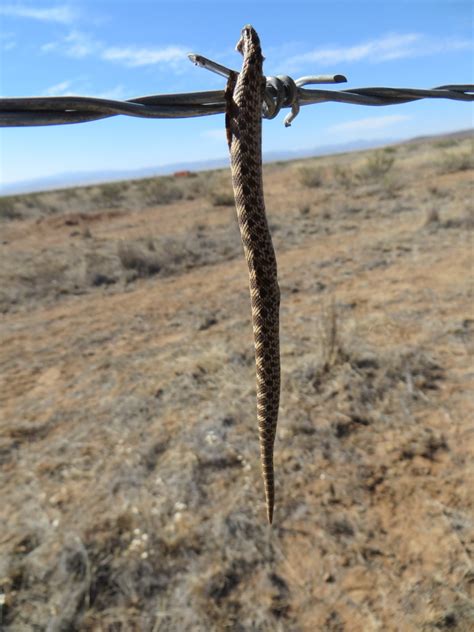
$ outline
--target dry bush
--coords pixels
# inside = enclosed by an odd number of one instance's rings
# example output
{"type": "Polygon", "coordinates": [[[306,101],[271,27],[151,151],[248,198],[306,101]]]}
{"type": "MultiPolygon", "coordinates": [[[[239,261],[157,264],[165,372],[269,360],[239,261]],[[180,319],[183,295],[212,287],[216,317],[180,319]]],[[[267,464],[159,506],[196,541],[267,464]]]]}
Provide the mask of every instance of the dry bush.
{"type": "Polygon", "coordinates": [[[438,148],[444,148],[442,149],[451,148],[456,146],[460,143],[459,139],[453,138],[448,138],[435,142],[434,146],[438,148]]]}
{"type": "Polygon", "coordinates": [[[304,186],[312,188],[316,188],[322,186],[324,181],[323,172],[321,168],[310,167],[308,166],[304,166],[299,168],[298,173],[299,180],[304,186]]]}
{"type": "Polygon", "coordinates": [[[19,209],[19,198],[16,196],[6,196],[4,197],[0,197],[0,220],[13,220],[22,219],[22,214],[19,209]]]}
{"type": "Polygon", "coordinates": [[[327,372],[340,361],[344,361],[347,357],[341,337],[339,322],[339,318],[335,300],[334,298],[323,307],[321,318],[319,322],[319,329],[321,344],[321,350],[322,368],[323,372],[327,372]]]}
{"type": "Polygon", "coordinates": [[[392,168],[396,158],[391,154],[384,151],[374,151],[367,159],[364,165],[356,172],[356,178],[361,182],[369,182],[380,179],[388,173],[392,168]]]}
{"type": "Polygon", "coordinates": [[[58,248],[52,251],[38,253],[33,257],[25,257],[22,253],[18,253],[3,265],[0,275],[0,309],[7,312],[14,307],[32,301],[57,299],[63,296],[80,292],[80,288],[84,286],[84,262],[78,253],[68,253],[65,248],[58,248]]]}
{"type": "Polygon", "coordinates": [[[444,375],[443,368],[421,348],[403,349],[389,353],[363,347],[357,339],[346,341],[344,350],[338,342],[337,326],[332,315],[327,322],[328,334],[322,341],[322,353],[316,356],[303,357],[288,378],[287,388],[300,394],[304,393],[305,409],[310,410],[325,401],[329,407],[327,414],[332,421],[332,431],[338,439],[351,434],[362,426],[370,425],[393,415],[398,419],[408,415],[411,407],[426,405],[430,392],[437,390],[444,375]]]}
{"type": "Polygon", "coordinates": [[[157,179],[147,180],[140,184],[140,188],[137,193],[142,195],[144,203],[148,206],[155,205],[168,204],[183,198],[183,191],[181,187],[169,178],[155,178],[157,179]]]}
{"type": "Polygon", "coordinates": [[[129,242],[119,241],[117,252],[120,262],[124,269],[129,270],[134,270],[140,278],[154,275],[161,271],[162,266],[156,254],[140,244],[136,242],[127,241],[129,242]]]}
{"type": "Polygon", "coordinates": [[[56,199],[54,194],[50,195],[48,191],[44,193],[35,193],[20,195],[5,196],[0,198],[0,220],[9,220],[22,219],[30,215],[37,216],[54,214],[60,210],[61,206],[56,199]]]}
{"type": "Polygon", "coordinates": [[[234,206],[235,202],[234,194],[232,190],[224,190],[222,189],[220,190],[211,191],[209,198],[213,206],[234,206]]]}
{"type": "Polygon", "coordinates": [[[425,219],[424,225],[427,226],[439,225],[440,221],[440,216],[439,212],[436,208],[430,207],[432,208],[427,209],[425,219]]]}
{"type": "Polygon", "coordinates": [[[101,185],[98,189],[97,193],[93,198],[94,205],[98,208],[120,208],[123,204],[126,188],[125,183],[109,183],[101,185]]]}
{"type": "Polygon", "coordinates": [[[179,236],[171,236],[155,238],[149,237],[132,241],[120,242],[118,246],[118,256],[123,269],[135,271],[138,277],[145,277],[155,275],[168,276],[180,273],[188,269],[212,264],[239,256],[241,249],[238,233],[235,223],[208,232],[199,227],[194,230],[179,236]]]}
{"type": "Polygon", "coordinates": [[[333,176],[337,183],[343,187],[343,188],[348,189],[353,185],[354,181],[354,175],[352,171],[349,167],[344,167],[337,164],[333,169],[333,176]]]}
{"type": "Polygon", "coordinates": [[[298,211],[301,216],[307,216],[310,214],[311,210],[311,206],[308,204],[303,204],[299,206],[298,211]]]}
{"type": "Polygon", "coordinates": [[[446,152],[441,160],[439,160],[438,169],[440,173],[453,173],[474,168],[474,153],[471,151],[464,151],[455,153],[451,152],[446,152]]]}

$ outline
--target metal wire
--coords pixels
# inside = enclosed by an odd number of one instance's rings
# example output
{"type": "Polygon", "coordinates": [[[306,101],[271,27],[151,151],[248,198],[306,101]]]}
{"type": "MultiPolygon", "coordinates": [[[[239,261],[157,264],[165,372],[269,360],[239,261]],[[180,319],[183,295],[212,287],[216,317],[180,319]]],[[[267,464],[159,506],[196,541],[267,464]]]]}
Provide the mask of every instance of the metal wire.
{"type": "MultiPolygon", "coordinates": [[[[147,118],[182,118],[204,116],[223,113],[225,109],[224,91],[210,91],[144,96],[123,101],[79,96],[0,98],[0,127],[42,126],[88,122],[119,115],[124,115],[147,118]]],[[[439,98],[469,102],[474,101],[474,85],[445,85],[430,89],[391,88],[377,87],[344,90],[304,89],[304,85],[326,83],[341,83],[348,80],[342,75],[328,75],[306,76],[296,80],[286,75],[266,78],[266,89],[262,117],[274,118],[282,108],[291,108],[291,112],[285,119],[285,125],[289,125],[298,113],[300,106],[328,102],[335,102],[361,105],[382,106],[405,103],[427,98],[439,98]]],[[[200,55],[190,54],[189,59],[197,65],[227,77],[233,71],[200,55]]]]}

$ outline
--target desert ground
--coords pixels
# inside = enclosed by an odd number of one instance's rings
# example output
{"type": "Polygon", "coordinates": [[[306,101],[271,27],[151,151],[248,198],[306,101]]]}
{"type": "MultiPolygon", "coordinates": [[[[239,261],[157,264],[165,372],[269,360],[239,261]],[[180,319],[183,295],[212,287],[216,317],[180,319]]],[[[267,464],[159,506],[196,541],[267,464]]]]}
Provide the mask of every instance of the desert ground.
{"type": "Polygon", "coordinates": [[[267,526],[260,470],[255,397],[255,372],[247,270],[238,233],[228,169],[0,198],[0,628],[12,632],[185,632],[189,631],[282,632],[406,632],[469,631],[474,629],[474,574],[472,564],[474,526],[473,205],[473,136],[461,134],[413,141],[376,150],[265,165],[264,175],[267,211],[277,253],[281,294],[282,397],[275,452],[276,503],[273,527],[267,526]]]}

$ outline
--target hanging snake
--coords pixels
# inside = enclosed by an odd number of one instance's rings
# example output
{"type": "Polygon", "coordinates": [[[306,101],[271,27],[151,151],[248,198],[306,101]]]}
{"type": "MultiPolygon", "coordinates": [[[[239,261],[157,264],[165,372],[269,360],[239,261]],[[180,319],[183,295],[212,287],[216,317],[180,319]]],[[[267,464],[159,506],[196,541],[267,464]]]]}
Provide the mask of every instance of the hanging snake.
{"type": "Polygon", "coordinates": [[[252,27],[248,25],[243,28],[236,49],[243,54],[243,65],[240,73],[231,73],[226,90],[226,128],[230,154],[233,186],[239,227],[245,255],[248,266],[255,351],[257,387],[257,415],[259,431],[260,452],[268,521],[271,525],[273,519],[274,495],[273,449],[276,432],[280,393],[279,311],[280,293],[277,278],[277,263],[265,212],[262,175],[261,124],[262,108],[265,86],[265,80],[262,70],[263,58],[258,35],[252,27]]]}

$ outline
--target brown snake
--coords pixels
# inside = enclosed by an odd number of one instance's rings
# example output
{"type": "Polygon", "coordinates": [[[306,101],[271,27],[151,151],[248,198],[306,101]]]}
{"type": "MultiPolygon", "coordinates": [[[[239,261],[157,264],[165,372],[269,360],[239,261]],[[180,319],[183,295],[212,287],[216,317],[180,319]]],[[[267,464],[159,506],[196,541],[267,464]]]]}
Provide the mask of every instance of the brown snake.
{"type": "Polygon", "coordinates": [[[243,30],[236,49],[243,54],[243,65],[240,74],[233,73],[229,78],[226,91],[226,127],[230,154],[233,185],[240,233],[248,266],[255,351],[257,383],[257,415],[259,430],[260,451],[268,520],[271,525],[273,519],[274,493],[273,451],[278,415],[280,391],[279,315],[280,293],[277,278],[277,267],[275,254],[265,212],[262,175],[261,121],[265,84],[265,79],[262,72],[263,58],[258,35],[249,24],[243,30]]]}

